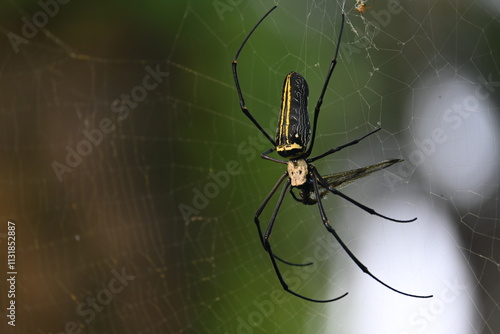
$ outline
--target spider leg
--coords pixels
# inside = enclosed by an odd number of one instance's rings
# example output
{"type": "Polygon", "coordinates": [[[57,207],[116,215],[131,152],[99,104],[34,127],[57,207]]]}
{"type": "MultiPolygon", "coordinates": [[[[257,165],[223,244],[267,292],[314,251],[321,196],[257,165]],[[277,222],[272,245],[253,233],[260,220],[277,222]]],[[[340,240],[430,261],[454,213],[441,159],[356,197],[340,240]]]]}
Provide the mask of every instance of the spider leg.
{"type": "MultiPolygon", "coordinates": [[[[281,274],[279,268],[275,259],[276,257],[272,251],[271,245],[269,241],[277,214],[285,196],[287,191],[290,186],[290,179],[288,179],[283,188],[272,216],[270,222],[267,227],[263,239],[264,247],[268,253],[270,257],[273,267],[280,282],[282,286],[285,291],[302,299],[307,300],[312,302],[323,303],[331,302],[345,297],[348,294],[346,293],[336,298],[325,300],[319,300],[306,297],[291,290],[281,274]]],[[[282,181],[282,179],[279,180],[282,181]]]]}
{"type": "Polygon", "coordinates": [[[313,162],[324,157],[339,151],[343,149],[344,148],[354,145],[358,143],[365,138],[381,130],[381,128],[378,128],[373,131],[361,137],[343,145],[337,147],[329,150],[322,154],[312,158],[308,159],[307,158],[307,162],[313,162]]]}
{"type": "Polygon", "coordinates": [[[267,250],[268,252],[272,263],[278,278],[284,290],[289,293],[295,296],[308,301],[319,303],[326,303],[335,301],[340,299],[346,296],[349,293],[344,293],[344,294],[338,297],[332,299],[324,300],[320,300],[309,298],[297,293],[290,289],[281,274],[278,266],[274,258],[271,247],[270,243],[266,240],[267,250]]]}
{"type": "Polygon", "coordinates": [[[289,191],[294,200],[300,203],[303,203],[303,200],[296,196],[294,192],[293,193],[293,188],[289,188],[291,189],[289,191]]]}
{"type": "Polygon", "coordinates": [[[274,158],[269,156],[268,154],[269,154],[276,150],[276,148],[274,147],[272,148],[271,148],[262,153],[261,154],[261,158],[264,159],[278,163],[285,164],[289,163],[288,162],[283,160],[274,158]]]}
{"type": "MultiPolygon", "coordinates": [[[[409,223],[415,221],[418,217],[408,220],[400,220],[388,217],[378,213],[373,209],[366,206],[344,194],[335,188],[329,186],[325,179],[321,176],[317,170],[313,165],[309,165],[314,174],[316,175],[317,179],[323,187],[335,195],[337,195],[343,198],[351,203],[355,205],[369,214],[378,216],[387,220],[399,223],[409,223]]],[[[316,180],[315,176],[312,180],[316,180]]]]}
{"type": "Polygon", "coordinates": [[[252,115],[246,106],[242,91],[240,85],[238,77],[237,66],[237,60],[241,51],[248,40],[253,33],[260,24],[277,6],[274,6],[261,18],[248,34],[238,49],[232,62],[232,70],[235,83],[239,98],[240,104],[241,109],[245,115],[249,118],[265,137],[271,142],[274,147],[276,146],[276,142],[263,128],[252,115]]]}
{"type": "MultiPolygon", "coordinates": [[[[310,197],[310,194],[308,190],[301,189],[300,192],[300,197],[296,195],[293,191],[293,187],[291,187],[289,192],[294,200],[304,205],[315,205],[317,201],[317,200],[310,197]]],[[[323,196],[328,192],[327,190],[323,190],[321,194],[323,196]]]]}
{"type": "Polygon", "coordinates": [[[342,12],[342,21],[336,49],[334,57],[330,64],[329,70],[326,77],[319,97],[315,107],[314,117],[313,124],[311,142],[305,156],[309,156],[311,153],[313,148],[316,135],[316,130],[317,126],[318,118],[325,93],[329,83],[331,77],[337,63],[337,58],[339,53],[341,38],[343,33],[345,18],[344,14],[342,12]]]}
{"type": "Polygon", "coordinates": [[[331,233],[344,250],[360,269],[366,274],[373,278],[373,279],[389,289],[406,296],[418,298],[429,298],[433,295],[427,295],[425,296],[406,293],[396,289],[390,286],[372,274],[368,269],[350,250],[333,228],[330,224],[327,218],[319,195],[318,182],[315,176],[321,177],[314,168],[311,174],[311,178],[312,176],[314,190],[318,199],[318,205],[322,221],[327,230],[331,233]]]}
{"type": "MultiPolygon", "coordinates": [[[[257,210],[254,215],[254,221],[256,225],[259,234],[259,238],[265,250],[267,251],[264,241],[264,236],[260,224],[259,218],[261,214],[276,191],[283,181],[288,175],[286,171],[280,178],[270,192],[266,197],[263,202],[257,210]]],[[[286,264],[294,266],[306,266],[314,264],[310,262],[302,264],[293,263],[283,259],[278,256],[273,254],[273,257],[286,264]]],[[[274,222],[276,215],[273,215],[272,221],[274,222]]],[[[283,200],[281,197],[280,205],[283,200]]]]}

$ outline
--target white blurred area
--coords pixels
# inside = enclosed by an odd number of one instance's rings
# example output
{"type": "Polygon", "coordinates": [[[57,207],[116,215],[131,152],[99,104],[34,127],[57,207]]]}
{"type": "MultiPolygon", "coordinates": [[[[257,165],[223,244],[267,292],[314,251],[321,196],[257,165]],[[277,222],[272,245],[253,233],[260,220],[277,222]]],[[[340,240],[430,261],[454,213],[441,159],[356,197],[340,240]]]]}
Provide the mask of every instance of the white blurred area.
{"type": "Polygon", "coordinates": [[[415,101],[411,108],[414,148],[407,154],[411,164],[422,181],[428,183],[429,191],[453,200],[456,205],[480,205],[482,200],[498,190],[490,185],[498,185],[498,150],[496,134],[498,130],[498,121],[492,96],[498,94],[500,87],[491,82],[491,77],[456,78],[451,70],[447,78],[445,72],[440,74],[438,83],[434,75],[430,75],[420,84],[423,88],[415,90],[415,101]]]}
{"type": "MultiPolygon", "coordinates": [[[[418,216],[418,220],[409,224],[398,224],[375,217],[368,217],[363,213],[350,214],[357,228],[348,230],[349,236],[344,232],[345,239],[356,240],[348,244],[350,248],[375,276],[395,288],[408,293],[420,295],[433,294],[432,298],[422,299],[403,296],[386,288],[361,271],[352,262],[352,269],[347,271],[350,275],[349,286],[335,286],[330,294],[334,295],[344,290],[349,291],[349,295],[336,303],[344,305],[334,305],[334,319],[342,319],[345,332],[341,330],[337,333],[379,333],[412,334],[416,333],[437,334],[447,333],[462,334],[474,333],[478,321],[477,317],[473,290],[477,284],[465,258],[457,245],[454,233],[454,224],[447,215],[444,200],[437,198],[425,198],[416,194],[403,200],[395,192],[387,196],[384,201],[387,205],[377,208],[379,212],[396,217],[409,217],[418,216]]],[[[339,327],[338,321],[333,327],[339,327]]],[[[344,265],[348,266],[347,260],[344,265]]]]}
{"type": "Polygon", "coordinates": [[[480,332],[482,323],[476,293],[479,285],[467,258],[471,253],[462,243],[458,230],[462,223],[457,212],[477,212],[484,199],[494,196],[498,186],[498,148],[495,133],[499,133],[498,124],[490,96],[500,87],[480,86],[477,78],[463,79],[441,73],[438,80],[433,72],[421,81],[420,88],[415,89],[408,115],[413,144],[405,148],[405,168],[388,170],[407,182],[381,188],[386,177],[379,178],[377,182],[369,183],[363,188],[368,199],[370,195],[379,196],[375,210],[390,217],[408,219],[417,216],[418,220],[409,224],[398,224],[368,215],[355,207],[346,209],[346,221],[350,221],[349,227],[338,231],[351,249],[376,277],[397,289],[414,294],[434,294],[432,299],[418,299],[400,295],[386,288],[361,272],[352,262],[352,270],[347,270],[350,286],[333,285],[329,295],[338,295],[340,291],[349,291],[349,295],[332,306],[331,328],[339,329],[335,333],[378,333],[411,334],[415,333],[438,334],[446,333],[465,334],[480,332]]]}

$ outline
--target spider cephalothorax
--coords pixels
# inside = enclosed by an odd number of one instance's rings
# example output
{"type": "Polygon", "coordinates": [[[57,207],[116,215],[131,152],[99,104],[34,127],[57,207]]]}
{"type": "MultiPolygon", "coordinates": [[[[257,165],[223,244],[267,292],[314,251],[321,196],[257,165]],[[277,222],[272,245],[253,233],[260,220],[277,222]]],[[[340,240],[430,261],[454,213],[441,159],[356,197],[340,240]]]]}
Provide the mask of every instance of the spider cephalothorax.
{"type": "Polygon", "coordinates": [[[301,186],[306,183],[309,171],[307,162],[303,158],[298,160],[291,160],[286,164],[288,165],[287,170],[288,175],[290,179],[291,185],[293,187],[297,187],[301,186]]]}

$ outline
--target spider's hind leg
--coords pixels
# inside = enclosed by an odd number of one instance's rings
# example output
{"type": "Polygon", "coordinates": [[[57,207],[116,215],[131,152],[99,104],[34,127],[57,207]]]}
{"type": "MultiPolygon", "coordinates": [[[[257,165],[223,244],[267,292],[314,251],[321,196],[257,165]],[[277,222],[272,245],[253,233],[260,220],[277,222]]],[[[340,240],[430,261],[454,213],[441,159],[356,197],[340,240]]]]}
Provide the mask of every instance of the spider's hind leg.
{"type": "MultiPolygon", "coordinates": [[[[337,300],[345,297],[347,293],[335,298],[323,300],[313,299],[302,295],[290,289],[284,278],[281,273],[278,265],[277,264],[276,259],[283,261],[273,253],[269,239],[271,235],[274,225],[277,214],[285,196],[288,189],[291,183],[290,179],[288,179],[283,187],[278,200],[276,206],[272,215],[270,221],[262,238],[263,245],[266,251],[269,255],[274,269],[279,281],[282,286],[284,290],[291,294],[308,301],[320,303],[325,303],[337,300]]],[[[267,203],[269,199],[275,192],[284,179],[288,174],[286,172],[279,180],[257,212],[256,214],[256,221],[258,221],[257,217],[257,213],[260,214],[264,208],[267,203]]],[[[260,227],[260,224],[257,224],[260,234],[262,235],[260,227]]]]}
{"type": "MultiPolygon", "coordinates": [[[[429,298],[433,295],[417,295],[404,292],[394,288],[381,280],[370,272],[366,266],[356,257],[344,242],[330,224],[323,207],[321,200],[318,200],[318,206],[323,224],[327,230],[336,240],[351,259],[363,272],[371,277],[380,284],[393,291],[402,295],[417,298],[429,298]]],[[[320,196],[319,187],[318,183],[319,183],[326,187],[328,186],[327,182],[324,180],[316,169],[311,169],[311,176],[313,180],[314,191],[318,197],[320,196]]],[[[366,210],[366,206],[362,205],[346,196],[345,194],[341,196],[371,214],[371,211],[366,210]]],[[[406,222],[388,218],[377,213],[372,210],[376,215],[391,220],[399,222],[406,222]]],[[[343,194],[337,191],[335,194],[343,194]]]]}
{"type": "MultiPolygon", "coordinates": [[[[280,178],[270,192],[266,197],[261,205],[257,210],[254,216],[254,221],[256,225],[259,235],[262,244],[265,250],[268,251],[265,244],[265,240],[266,236],[263,233],[260,224],[259,218],[261,214],[267,205],[269,201],[283,181],[288,175],[286,171],[280,178]]],[[[283,263],[293,266],[308,266],[313,264],[313,262],[301,263],[294,263],[283,259],[273,253],[273,257],[283,263]]],[[[269,225],[272,227],[276,218],[277,212],[283,200],[282,196],[278,202],[278,203],[271,219],[271,223],[269,225]]],[[[266,231],[266,235],[270,234],[270,230],[268,226],[268,230],[266,231]]],[[[289,179],[288,182],[288,186],[284,185],[288,188],[289,184],[289,179]]]]}

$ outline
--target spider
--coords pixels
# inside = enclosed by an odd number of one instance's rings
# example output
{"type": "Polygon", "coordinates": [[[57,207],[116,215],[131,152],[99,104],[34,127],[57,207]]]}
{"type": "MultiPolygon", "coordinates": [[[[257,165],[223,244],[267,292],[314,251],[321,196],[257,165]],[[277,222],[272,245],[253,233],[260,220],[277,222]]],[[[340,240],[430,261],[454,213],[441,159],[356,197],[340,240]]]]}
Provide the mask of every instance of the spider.
{"type": "Polygon", "coordinates": [[[245,103],[238,76],[237,65],[238,58],[244,46],[256,29],[277,6],[274,6],[260,19],[248,34],[239,47],[232,62],[232,70],[242,112],[246,115],[273,146],[261,154],[261,158],[278,163],[287,165],[287,169],[278,180],[255,213],[254,219],[262,246],[268,254],[278,279],[284,290],[291,294],[308,301],[322,303],[334,301],[345,297],[347,293],[335,298],[323,300],[306,297],[292,290],[285,281],[280,271],[277,260],[288,265],[297,266],[311,266],[312,262],[300,264],[289,262],[274,254],[269,240],[281,205],[288,189],[295,200],[306,205],[318,205],[322,223],[356,265],[365,273],[384,286],[402,295],[419,298],[427,298],[432,297],[411,294],[395,289],[382,281],[371,273],[368,269],[350,250],[330,224],[326,214],[321,200],[328,192],[339,196],[370,214],[398,223],[409,223],[417,219],[403,220],[394,219],[383,215],[351,198],[338,190],[342,186],[382,169],[386,168],[403,160],[397,159],[389,160],[370,166],[341,173],[323,176],[317,170],[313,162],[357,143],[380,130],[380,127],[357,139],[343,145],[331,149],[317,156],[310,157],[314,144],[316,133],[318,118],[328,84],[336,65],[345,20],[343,15],[336,50],[314,110],[314,116],[311,136],[311,127],[307,108],[308,96],[308,86],[306,80],[298,73],[293,71],[286,75],[282,91],[281,109],[278,121],[275,140],[268,134],[251,114],[245,103]],[[264,233],[260,224],[259,217],[269,202],[283,182],[285,182],[278,199],[276,206],[264,233]],[[275,151],[286,160],[278,159],[268,155],[275,151]],[[293,192],[295,188],[301,192],[297,195],[293,192]]]}
{"type": "Polygon", "coordinates": [[[361,14],[365,13],[367,9],[372,8],[370,7],[366,7],[366,0],[357,0],[356,2],[356,6],[355,4],[354,9],[356,9],[359,14],[361,14]]]}

